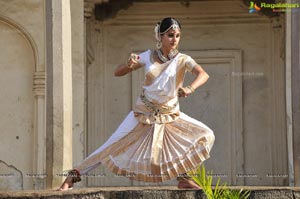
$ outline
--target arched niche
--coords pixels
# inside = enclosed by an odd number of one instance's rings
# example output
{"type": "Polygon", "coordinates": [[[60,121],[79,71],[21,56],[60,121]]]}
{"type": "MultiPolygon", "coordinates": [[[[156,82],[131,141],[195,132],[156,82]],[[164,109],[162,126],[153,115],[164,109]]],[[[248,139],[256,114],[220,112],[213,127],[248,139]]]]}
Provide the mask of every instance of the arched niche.
{"type": "Polygon", "coordinates": [[[0,168],[0,172],[9,176],[1,179],[0,184],[0,190],[32,189],[35,187],[37,176],[42,176],[44,167],[41,163],[44,159],[45,150],[43,141],[45,137],[44,134],[44,115],[45,75],[44,71],[37,71],[38,62],[37,47],[34,40],[26,30],[26,29],[16,22],[4,16],[0,16],[0,44],[1,48],[0,61],[0,81],[1,85],[0,92],[0,129],[2,137],[0,144],[1,157],[0,168]]]}

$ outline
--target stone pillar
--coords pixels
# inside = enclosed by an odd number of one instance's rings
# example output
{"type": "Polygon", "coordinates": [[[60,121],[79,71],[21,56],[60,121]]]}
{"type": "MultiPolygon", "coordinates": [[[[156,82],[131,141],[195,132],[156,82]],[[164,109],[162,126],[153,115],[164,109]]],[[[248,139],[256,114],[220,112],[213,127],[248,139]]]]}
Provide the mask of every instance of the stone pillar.
{"type": "MultiPolygon", "coordinates": [[[[293,141],[292,120],[292,110],[291,89],[291,39],[291,14],[290,12],[286,12],[286,20],[285,27],[286,31],[285,35],[286,49],[285,55],[286,53],[285,59],[286,63],[285,64],[286,71],[285,69],[286,77],[286,108],[287,128],[287,132],[288,160],[289,181],[289,186],[294,186],[294,173],[293,152],[293,141]]],[[[289,0],[288,4],[289,3],[291,3],[291,0],[289,0]]]]}
{"type": "Polygon", "coordinates": [[[85,27],[85,39],[86,37],[85,44],[85,52],[86,56],[85,59],[86,63],[86,67],[88,67],[93,62],[95,57],[92,40],[92,34],[93,20],[95,20],[95,17],[92,13],[94,12],[95,6],[93,0],[85,0],[84,3],[84,9],[85,27]]]}
{"type": "MultiPolygon", "coordinates": [[[[292,93],[291,91],[292,101],[292,116],[293,128],[292,126],[293,134],[293,149],[294,169],[294,176],[295,186],[300,186],[300,61],[299,57],[300,49],[299,51],[300,45],[300,28],[299,24],[300,22],[300,18],[299,9],[295,8],[291,14],[291,37],[292,41],[291,48],[291,87],[292,93]]],[[[299,0],[295,1],[292,3],[300,3],[299,0]]]]}
{"type": "MultiPolygon", "coordinates": [[[[299,27],[300,20],[299,9],[295,8],[290,12],[286,12],[286,93],[287,115],[287,127],[288,145],[289,167],[289,182],[290,186],[300,186],[300,121],[300,65],[299,54],[300,42],[299,37],[300,31],[299,27]]],[[[288,0],[287,3],[299,3],[299,1],[293,0],[288,0]]]]}
{"type": "Polygon", "coordinates": [[[95,7],[93,0],[85,0],[84,3],[84,9],[85,27],[85,39],[86,37],[85,44],[85,51],[86,55],[85,59],[87,68],[94,60],[94,56],[95,56],[93,47],[92,38],[92,26],[94,19],[95,21],[95,16],[93,16],[93,14],[95,7]]]}
{"type": "Polygon", "coordinates": [[[38,175],[34,179],[33,177],[34,183],[34,189],[38,190],[39,189],[46,189],[46,180],[45,182],[46,176],[46,145],[45,122],[45,82],[46,80],[44,71],[36,71],[34,77],[34,88],[36,101],[35,108],[34,138],[33,151],[33,172],[38,175]]]}
{"type": "MultiPolygon", "coordinates": [[[[73,87],[73,165],[77,165],[82,162],[86,155],[85,151],[86,129],[86,78],[85,55],[85,34],[84,11],[84,0],[71,0],[71,10],[72,32],[72,59],[73,87]]],[[[81,183],[79,183],[75,186],[85,187],[85,178],[83,178],[81,183]]]]}
{"type": "Polygon", "coordinates": [[[64,171],[72,168],[72,58],[71,35],[71,21],[70,0],[47,0],[46,4],[47,20],[47,122],[47,172],[48,176],[47,183],[47,187],[57,187],[61,184],[63,177],[58,175],[64,171]]]}

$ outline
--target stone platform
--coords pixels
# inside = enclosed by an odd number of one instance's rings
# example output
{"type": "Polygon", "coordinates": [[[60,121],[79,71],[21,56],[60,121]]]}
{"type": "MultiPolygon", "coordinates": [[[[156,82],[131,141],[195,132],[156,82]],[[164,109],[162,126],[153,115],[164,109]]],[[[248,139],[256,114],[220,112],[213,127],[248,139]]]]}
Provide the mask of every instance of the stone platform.
{"type": "MultiPolygon", "coordinates": [[[[35,199],[90,199],[94,198],[101,199],[204,199],[206,198],[202,190],[191,190],[179,189],[173,186],[167,186],[162,187],[101,187],[78,189],[69,190],[69,191],[60,192],[52,190],[26,191],[0,191],[0,198],[35,199]]],[[[249,199],[300,199],[300,187],[260,187],[244,186],[242,187],[230,187],[230,189],[234,189],[241,190],[239,189],[247,190],[251,190],[251,195],[249,199]]]]}

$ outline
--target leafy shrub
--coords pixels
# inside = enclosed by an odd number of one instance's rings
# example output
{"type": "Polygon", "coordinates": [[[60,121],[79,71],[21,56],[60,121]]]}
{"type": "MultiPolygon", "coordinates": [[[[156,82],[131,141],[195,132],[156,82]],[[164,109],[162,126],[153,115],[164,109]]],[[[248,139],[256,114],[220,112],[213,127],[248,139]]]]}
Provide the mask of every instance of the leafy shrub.
{"type": "Polygon", "coordinates": [[[218,177],[216,184],[214,188],[212,186],[212,181],[213,177],[212,176],[212,172],[206,173],[206,170],[204,165],[203,165],[198,168],[196,172],[191,172],[188,174],[203,190],[208,199],[246,199],[250,196],[251,192],[250,191],[236,190],[231,190],[224,184],[220,185],[220,177],[218,177]]]}

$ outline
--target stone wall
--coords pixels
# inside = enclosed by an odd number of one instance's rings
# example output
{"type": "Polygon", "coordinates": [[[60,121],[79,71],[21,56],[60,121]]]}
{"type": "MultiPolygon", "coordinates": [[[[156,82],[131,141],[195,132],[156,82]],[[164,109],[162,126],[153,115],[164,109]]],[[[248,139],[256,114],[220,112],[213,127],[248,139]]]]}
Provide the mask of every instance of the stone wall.
{"type": "Polygon", "coordinates": [[[45,61],[45,18],[44,1],[39,0],[19,1],[10,1],[0,0],[0,44],[1,52],[0,59],[1,99],[0,110],[1,114],[0,123],[0,130],[2,136],[0,150],[1,164],[1,175],[8,175],[9,176],[0,178],[0,189],[31,189],[34,187],[44,187],[45,171],[45,155],[46,151],[45,144],[45,61]]]}
{"type": "MultiPolygon", "coordinates": [[[[89,27],[89,40],[87,44],[92,50],[94,59],[87,68],[88,96],[88,139],[87,152],[91,153],[107,140],[133,107],[140,92],[144,74],[143,68],[123,77],[114,77],[113,73],[118,64],[125,63],[130,52],[141,52],[148,49],[155,49],[155,42],[153,30],[156,22],[167,16],[173,16],[181,22],[182,28],[182,35],[178,50],[193,57],[210,75],[208,82],[189,97],[180,101],[182,111],[208,125],[215,132],[216,138],[210,159],[206,161],[207,168],[212,170],[230,185],[288,185],[287,148],[285,108],[284,43],[284,23],[283,16],[271,18],[259,13],[250,14],[248,9],[242,1],[192,1],[187,5],[177,2],[145,2],[137,1],[118,11],[115,15],[100,21],[92,18],[88,19],[89,27]]],[[[89,179],[89,186],[143,186],[149,184],[116,177],[105,169],[101,167],[93,172],[102,177],[89,179]]],[[[186,74],[186,85],[192,81],[192,75],[186,74]]],[[[173,181],[164,184],[172,185],[177,183],[173,181]]]]}
{"type": "MultiPolygon", "coordinates": [[[[58,199],[62,198],[67,199],[92,199],[96,198],[103,199],[160,199],[206,199],[206,197],[202,190],[181,190],[174,187],[153,187],[149,188],[141,187],[133,187],[129,188],[119,187],[110,187],[106,188],[95,188],[81,189],[64,192],[48,191],[40,191],[36,192],[30,191],[22,192],[8,193],[0,192],[0,198],[32,198],[37,199],[41,198],[54,199],[58,199]]],[[[249,198],[254,199],[300,199],[300,192],[299,188],[277,187],[243,187],[243,190],[250,190],[251,194],[249,198]]],[[[230,189],[240,190],[242,187],[231,187],[230,189]]]]}
{"type": "Polygon", "coordinates": [[[10,1],[0,0],[0,46],[1,52],[0,59],[1,105],[0,128],[2,136],[0,150],[0,190],[43,189],[47,187],[57,186],[62,182],[62,177],[58,175],[83,159],[84,153],[85,109],[85,57],[84,48],[85,42],[84,27],[84,0],[52,0],[30,0],[22,1],[14,0],[10,1]],[[76,155],[72,163],[72,144],[74,144],[74,151],[76,155]]]}

